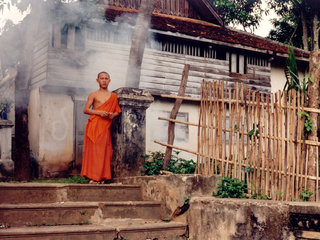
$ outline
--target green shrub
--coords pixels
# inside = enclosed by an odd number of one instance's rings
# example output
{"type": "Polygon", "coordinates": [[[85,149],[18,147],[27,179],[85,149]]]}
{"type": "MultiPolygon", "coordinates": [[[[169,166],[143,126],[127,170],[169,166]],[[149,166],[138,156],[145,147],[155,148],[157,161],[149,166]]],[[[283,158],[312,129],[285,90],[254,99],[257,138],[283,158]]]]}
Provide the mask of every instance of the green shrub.
{"type": "Polygon", "coordinates": [[[311,196],[313,195],[313,192],[310,192],[306,189],[304,190],[301,192],[300,191],[300,196],[302,201],[309,201],[311,196]]]}
{"type": "Polygon", "coordinates": [[[245,194],[248,192],[247,184],[245,182],[241,181],[236,178],[222,177],[221,179],[221,183],[218,184],[217,191],[218,189],[217,193],[213,193],[212,195],[219,198],[247,198],[245,194]]]}
{"type": "Polygon", "coordinates": [[[267,200],[271,200],[271,198],[266,195],[263,194],[253,193],[251,197],[253,199],[267,200]]]}
{"type": "Polygon", "coordinates": [[[143,175],[159,175],[161,170],[163,170],[163,166],[164,153],[158,152],[158,151],[156,152],[151,152],[151,154],[146,154],[145,157],[146,160],[144,164],[144,170],[143,175]]]}
{"type": "Polygon", "coordinates": [[[186,160],[178,157],[178,156],[180,152],[178,151],[174,151],[173,155],[172,153],[172,158],[168,165],[166,170],[176,174],[193,174],[195,171],[196,163],[192,160],[186,160]]]}
{"type": "MultiPolygon", "coordinates": [[[[173,151],[173,153],[170,161],[166,169],[165,170],[171,172],[175,174],[193,174],[195,171],[196,163],[192,160],[187,160],[183,159],[178,156],[180,152],[178,151],[173,151]]],[[[141,175],[159,175],[162,169],[163,170],[163,162],[165,155],[164,153],[157,151],[145,155],[146,160],[144,164],[144,171],[141,175]]]]}

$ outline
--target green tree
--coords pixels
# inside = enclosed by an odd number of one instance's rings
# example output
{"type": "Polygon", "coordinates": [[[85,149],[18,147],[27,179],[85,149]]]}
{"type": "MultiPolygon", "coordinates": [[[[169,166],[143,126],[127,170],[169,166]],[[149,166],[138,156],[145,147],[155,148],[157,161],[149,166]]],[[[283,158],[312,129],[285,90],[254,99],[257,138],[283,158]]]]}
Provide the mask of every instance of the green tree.
{"type": "Polygon", "coordinates": [[[296,47],[301,47],[305,50],[315,50],[319,49],[319,21],[318,19],[320,11],[320,2],[316,0],[268,0],[268,6],[272,9],[280,16],[281,16],[279,20],[274,20],[275,29],[270,32],[269,37],[272,39],[280,41],[286,43],[292,42],[296,47]],[[287,37],[284,35],[287,34],[287,37]]]}
{"type": "MultiPolygon", "coordinates": [[[[278,19],[274,19],[272,20],[273,28],[269,33],[270,34],[266,37],[268,38],[272,40],[273,40],[287,44],[291,44],[295,47],[302,48],[304,48],[303,37],[302,39],[303,34],[303,30],[297,15],[293,14],[288,14],[288,16],[282,16],[282,18],[278,19]]],[[[306,47],[308,47],[308,42],[306,42],[306,47]]]]}
{"type": "Polygon", "coordinates": [[[264,13],[268,13],[269,12],[261,8],[262,0],[211,0],[224,20],[225,23],[228,24],[241,25],[244,31],[250,30],[252,32],[257,28],[261,20],[264,13]]]}

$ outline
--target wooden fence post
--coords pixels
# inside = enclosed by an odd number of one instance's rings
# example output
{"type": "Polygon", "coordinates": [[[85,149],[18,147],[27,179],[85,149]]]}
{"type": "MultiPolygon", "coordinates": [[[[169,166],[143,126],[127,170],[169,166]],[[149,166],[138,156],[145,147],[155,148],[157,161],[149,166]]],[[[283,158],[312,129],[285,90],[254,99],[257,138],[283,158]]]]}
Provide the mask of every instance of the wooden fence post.
{"type": "MultiPolygon", "coordinates": [[[[178,96],[183,96],[185,92],[190,66],[189,64],[185,64],[184,69],[182,74],[182,78],[178,92],[178,96]]],[[[175,122],[169,121],[168,126],[168,145],[172,145],[174,141],[174,134],[175,122]]],[[[175,103],[173,107],[170,115],[170,119],[176,119],[177,114],[182,103],[183,99],[176,99],[175,103]]],[[[170,161],[172,152],[172,147],[167,147],[166,150],[163,165],[164,170],[168,165],[170,161]]]]}

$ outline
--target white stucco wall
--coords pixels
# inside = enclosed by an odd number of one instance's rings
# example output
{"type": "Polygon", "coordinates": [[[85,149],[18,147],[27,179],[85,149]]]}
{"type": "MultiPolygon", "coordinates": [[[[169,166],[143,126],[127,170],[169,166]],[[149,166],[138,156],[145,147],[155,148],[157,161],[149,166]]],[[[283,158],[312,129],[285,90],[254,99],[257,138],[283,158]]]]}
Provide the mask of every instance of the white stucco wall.
{"type": "Polygon", "coordinates": [[[45,177],[52,177],[68,169],[70,163],[73,159],[74,145],[74,124],[73,115],[74,109],[71,97],[63,94],[56,94],[41,92],[39,88],[31,90],[29,113],[29,135],[31,151],[38,157],[40,172],[40,176],[45,177]]]}
{"type": "Polygon", "coordinates": [[[284,68],[282,68],[279,66],[273,66],[271,69],[271,92],[274,93],[280,90],[282,91],[286,82],[286,78],[284,72],[284,68]]]}
{"type": "MultiPolygon", "coordinates": [[[[271,92],[273,93],[279,91],[277,90],[281,90],[282,91],[285,85],[286,81],[285,73],[284,70],[286,66],[286,62],[285,64],[286,59],[282,58],[284,59],[280,60],[278,59],[273,61],[271,65],[271,92]]],[[[305,62],[297,61],[297,65],[299,70],[299,78],[302,80],[304,77],[306,73],[305,72],[307,68],[307,63],[305,62]]]]}
{"type": "Polygon", "coordinates": [[[40,116],[41,116],[40,109],[40,92],[39,88],[36,88],[31,90],[29,100],[28,115],[29,119],[28,123],[29,135],[29,139],[30,149],[35,156],[39,156],[39,140],[40,142],[39,136],[41,127],[41,123],[40,116]]]}
{"type": "MultiPolygon", "coordinates": [[[[167,143],[168,127],[168,121],[158,120],[158,117],[162,117],[169,118],[170,113],[172,109],[174,102],[156,99],[147,110],[146,121],[146,152],[156,151],[160,151],[165,152],[165,147],[154,142],[155,139],[161,142],[167,143]]],[[[184,125],[176,123],[175,128],[175,140],[173,145],[197,152],[197,127],[184,125]]],[[[199,109],[197,104],[187,103],[183,103],[180,108],[179,113],[183,113],[180,115],[178,115],[177,120],[185,121],[193,123],[198,123],[199,113],[199,109]]],[[[182,151],[180,152],[179,157],[189,160],[190,159],[196,160],[196,155],[182,151]]]]}

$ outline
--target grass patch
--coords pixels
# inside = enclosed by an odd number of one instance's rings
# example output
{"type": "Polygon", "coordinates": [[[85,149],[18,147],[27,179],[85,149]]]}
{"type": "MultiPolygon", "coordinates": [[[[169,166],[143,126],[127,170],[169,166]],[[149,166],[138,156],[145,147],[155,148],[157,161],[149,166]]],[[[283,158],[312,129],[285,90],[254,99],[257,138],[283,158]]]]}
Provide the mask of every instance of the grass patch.
{"type": "Polygon", "coordinates": [[[44,183],[71,183],[84,184],[89,183],[89,179],[83,178],[85,177],[78,176],[74,176],[69,178],[63,179],[40,179],[34,180],[31,182],[44,183]]]}

